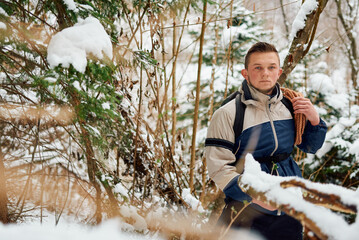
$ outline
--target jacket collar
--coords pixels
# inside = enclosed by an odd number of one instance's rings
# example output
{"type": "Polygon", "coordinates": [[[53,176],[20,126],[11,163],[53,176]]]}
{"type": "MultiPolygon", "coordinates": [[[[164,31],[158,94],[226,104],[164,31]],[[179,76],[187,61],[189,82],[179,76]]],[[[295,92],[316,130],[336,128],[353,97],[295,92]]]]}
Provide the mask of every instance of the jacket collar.
{"type": "Polygon", "coordinates": [[[280,101],[283,97],[282,93],[280,89],[280,86],[277,82],[276,84],[272,94],[271,96],[262,93],[249,84],[245,79],[242,84],[241,90],[240,90],[243,95],[242,100],[245,104],[252,104],[256,105],[261,103],[263,104],[269,102],[267,103],[273,104],[280,101]]]}

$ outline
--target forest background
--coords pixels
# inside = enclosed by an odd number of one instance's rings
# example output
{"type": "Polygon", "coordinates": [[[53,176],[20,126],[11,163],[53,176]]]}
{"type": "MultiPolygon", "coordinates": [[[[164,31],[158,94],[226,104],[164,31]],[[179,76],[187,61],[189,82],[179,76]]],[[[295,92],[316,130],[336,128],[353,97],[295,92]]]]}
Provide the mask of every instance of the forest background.
{"type": "MultiPolygon", "coordinates": [[[[334,184],[357,193],[359,181],[359,142],[358,41],[359,25],[358,21],[359,3],[355,0],[337,0],[213,1],[174,1],[152,0],[147,1],[23,0],[0,0],[0,142],[0,218],[3,223],[52,222],[56,225],[63,221],[93,225],[115,217],[120,219],[122,230],[149,236],[159,233],[169,239],[206,237],[208,226],[213,226],[224,204],[223,194],[208,176],[204,154],[204,141],[208,124],[214,111],[218,108],[225,97],[238,89],[243,79],[240,74],[247,49],[257,41],[272,42],[279,50],[284,73],[279,81],[284,86],[293,88],[312,100],[321,116],[327,122],[329,129],[325,144],[316,155],[305,154],[295,149],[293,156],[302,170],[304,178],[313,182],[334,184]]],[[[308,228],[316,234],[307,236],[324,238],[331,234],[324,230],[315,230],[316,223],[307,221],[308,228]]],[[[352,210],[340,214],[349,225],[355,222],[356,208],[349,204],[352,210]]],[[[332,193],[328,203],[335,206],[332,193]]]]}

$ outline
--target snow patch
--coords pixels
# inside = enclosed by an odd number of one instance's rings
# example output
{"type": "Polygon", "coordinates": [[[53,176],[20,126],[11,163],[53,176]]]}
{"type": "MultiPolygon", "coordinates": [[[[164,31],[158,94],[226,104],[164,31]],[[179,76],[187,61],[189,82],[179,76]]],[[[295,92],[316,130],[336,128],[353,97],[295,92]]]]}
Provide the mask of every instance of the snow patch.
{"type": "Polygon", "coordinates": [[[316,73],[311,75],[308,82],[308,86],[314,91],[316,91],[320,92],[324,94],[332,93],[334,92],[336,88],[334,86],[332,82],[332,80],[328,75],[320,73],[316,73]]]}
{"type": "Polygon", "coordinates": [[[6,30],[7,28],[5,23],[1,22],[0,23],[0,29],[2,29],[6,30]]]}
{"type": "Polygon", "coordinates": [[[200,212],[204,212],[204,210],[202,206],[201,207],[201,202],[195,198],[195,197],[191,195],[190,190],[189,188],[185,188],[182,193],[182,197],[187,204],[189,204],[192,209],[197,210],[200,212]]]}
{"type": "Polygon", "coordinates": [[[72,0],[63,0],[65,4],[69,10],[74,10],[72,11],[78,12],[78,8],[77,10],[76,5],[74,1],[72,0]]]}
{"type": "Polygon", "coordinates": [[[127,198],[129,198],[128,193],[128,189],[127,191],[121,183],[119,183],[115,185],[114,190],[115,193],[118,193],[123,196],[127,198]]]}
{"type": "Polygon", "coordinates": [[[53,68],[61,64],[63,67],[68,68],[72,64],[76,70],[84,74],[87,63],[87,55],[91,54],[100,59],[104,59],[104,54],[111,58],[112,58],[112,46],[110,38],[99,21],[93,17],[89,17],[84,20],[81,20],[72,27],[67,28],[54,35],[49,44],[48,49],[48,54],[47,58],[51,67],[53,68]]]}
{"type": "Polygon", "coordinates": [[[329,94],[325,96],[325,101],[326,101],[328,105],[332,106],[334,109],[341,110],[347,109],[349,104],[349,99],[348,94],[342,93],[338,93],[340,94],[329,94]]]}
{"type": "Polygon", "coordinates": [[[8,17],[8,15],[5,10],[1,7],[0,8],[0,14],[5,16],[8,17]]]}
{"type": "Polygon", "coordinates": [[[104,222],[98,226],[89,227],[85,225],[69,223],[65,225],[61,225],[56,226],[47,223],[43,224],[38,223],[24,224],[19,225],[15,224],[4,225],[0,223],[1,239],[6,240],[15,239],[38,240],[59,240],[66,239],[89,240],[97,240],[105,237],[110,239],[127,240],[161,239],[159,236],[148,236],[123,232],[131,226],[116,219],[115,219],[104,222]]]}
{"type": "Polygon", "coordinates": [[[356,157],[356,161],[358,161],[359,159],[359,139],[358,139],[356,140],[352,143],[352,144],[349,149],[349,153],[355,155],[356,157]]]}
{"type": "Polygon", "coordinates": [[[147,226],[147,224],[144,218],[137,213],[137,209],[133,206],[127,206],[129,207],[123,206],[122,206],[120,210],[120,213],[125,217],[129,217],[135,222],[131,225],[133,226],[135,230],[143,232],[147,232],[148,231],[147,226]]]}
{"type": "Polygon", "coordinates": [[[110,104],[107,102],[103,103],[102,104],[102,108],[105,109],[110,109],[110,104]]]}

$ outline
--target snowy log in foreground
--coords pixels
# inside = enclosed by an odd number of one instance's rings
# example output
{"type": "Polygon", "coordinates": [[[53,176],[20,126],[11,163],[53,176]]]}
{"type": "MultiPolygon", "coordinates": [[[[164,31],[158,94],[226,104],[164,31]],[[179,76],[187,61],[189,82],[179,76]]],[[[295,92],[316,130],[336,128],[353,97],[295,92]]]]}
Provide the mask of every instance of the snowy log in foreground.
{"type": "Polygon", "coordinates": [[[287,177],[273,176],[261,171],[259,163],[255,161],[252,155],[246,155],[245,170],[243,174],[239,179],[239,184],[242,190],[250,195],[263,201],[283,211],[301,221],[303,225],[314,233],[321,239],[333,239],[337,240],[348,239],[356,239],[359,234],[359,222],[356,218],[356,222],[350,225],[340,216],[336,213],[331,211],[331,209],[349,213],[356,213],[359,205],[359,192],[350,190],[336,185],[315,183],[296,177],[287,177]]]}

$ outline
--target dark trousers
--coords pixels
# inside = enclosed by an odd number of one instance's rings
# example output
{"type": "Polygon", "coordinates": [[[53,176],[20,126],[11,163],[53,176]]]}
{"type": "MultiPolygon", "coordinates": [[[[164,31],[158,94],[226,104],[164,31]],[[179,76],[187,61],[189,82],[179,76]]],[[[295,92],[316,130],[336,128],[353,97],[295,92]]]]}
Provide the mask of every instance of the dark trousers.
{"type": "MultiPolygon", "coordinates": [[[[237,229],[241,228],[248,229],[252,231],[256,232],[260,234],[264,237],[269,240],[301,240],[303,237],[302,232],[303,228],[299,221],[285,214],[280,216],[265,214],[253,208],[249,205],[243,210],[233,222],[231,227],[237,229]]],[[[228,226],[231,222],[242,209],[245,205],[243,203],[235,201],[230,201],[225,207],[217,223],[221,226],[228,226]]]]}

